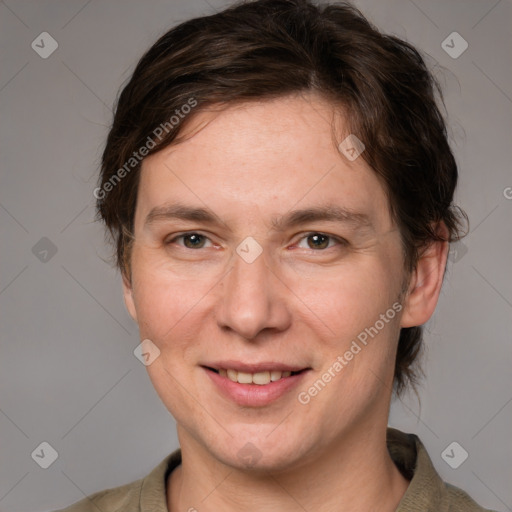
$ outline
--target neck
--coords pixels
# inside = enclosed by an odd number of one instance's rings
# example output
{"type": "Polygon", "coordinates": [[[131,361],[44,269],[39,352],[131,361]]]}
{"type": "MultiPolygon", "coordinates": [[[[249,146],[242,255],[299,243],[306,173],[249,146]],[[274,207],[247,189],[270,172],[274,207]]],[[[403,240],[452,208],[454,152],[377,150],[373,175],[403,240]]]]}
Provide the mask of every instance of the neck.
{"type": "Polygon", "coordinates": [[[227,512],[242,510],[273,512],[314,510],[320,512],[328,512],[336,510],[364,510],[395,511],[409,483],[400,473],[390,458],[386,445],[386,428],[378,430],[368,428],[363,436],[360,426],[357,432],[349,433],[339,440],[311,456],[307,463],[280,472],[240,470],[224,464],[213,457],[178,427],[182,452],[182,465],[174,470],[168,481],[168,505],[170,512],[185,511],[211,512],[220,510],[227,512]]]}

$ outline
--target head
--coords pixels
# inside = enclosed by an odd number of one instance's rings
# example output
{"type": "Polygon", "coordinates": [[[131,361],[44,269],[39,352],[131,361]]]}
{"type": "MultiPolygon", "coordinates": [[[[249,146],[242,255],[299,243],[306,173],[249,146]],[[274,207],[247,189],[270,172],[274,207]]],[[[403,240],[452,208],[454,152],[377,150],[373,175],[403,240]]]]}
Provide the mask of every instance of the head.
{"type": "Polygon", "coordinates": [[[142,339],[149,338],[162,354],[147,368],[155,388],[179,424],[202,447],[217,445],[217,457],[233,463],[240,448],[251,440],[265,453],[275,453],[271,466],[298,458],[298,442],[304,456],[377,416],[385,423],[392,387],[399,393],[415,381],[423,325],[434,311],[443,278],[449,241],[458,237],[462,213],[452,204],[458,170],[447,141],[445,124],[436,101],[437,84],[417,51],[404,41],[380,33],[356,9],[346,4],[318,7],[304,0],[262,0],[241,4],[214,15],[188,21],[169,31],[143,56],[121,94],[103,156],[100,183],[96,191],[98,212],[113,236],[128,309],[138,323],[142,339]],[[210,368],[219,362],[283,362],[301,370],[299,387],[266,405],[229,401],[212,383],[210,368]],[[287,415],[281,434],[267,435],[287,415]],[[221,449],[215,441],[220,438],[231,442],[221,449]]]}

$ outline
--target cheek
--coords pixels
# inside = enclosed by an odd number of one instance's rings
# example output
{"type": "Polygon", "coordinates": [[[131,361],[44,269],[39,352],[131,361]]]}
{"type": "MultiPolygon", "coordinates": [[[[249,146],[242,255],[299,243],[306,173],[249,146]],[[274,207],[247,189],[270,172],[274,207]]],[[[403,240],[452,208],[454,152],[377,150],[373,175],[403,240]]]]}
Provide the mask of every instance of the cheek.
{"type": "Polygon", "coordinates": [[[194,331],[202,324],[194,320],[201,308],[202,299],[206,297],[211,289],[213,280],[204,275],[200,278],[182,275],[154,265],[147,264],[143,266],[134,267],[133,279],[134,287],[134,299],[141,337],[148,338],[158,345],[161,350],[167,349],[169,338],[173,340],[172,346],[176,348],[187,343],[182,335],[192,336],[194,331]]]}
{"type": "Polygon", "coordinates": [[[299,300],[304,303],[303,311],[305,315],[315,319],[318,325],[322,326],[328,337],[340,340],[355,335],[359,331],[375,323],[381,313],[385,313],[399,297],[397,282],[390,271],[386,269],[386,265],[376,264],[374,260],[369,258],[358,265],[337,266],[329,271],[310,275],[303,279],[295,279],[293,290],[299,300]]]}
{"type": "Polygon", "coordinates": [[[194,368],[200,347],[201,327],[204,323],[201,314],[203,304],[202,300],[211,288],[204,280],[185,279],[169,272],[152,269],[148,267],[140,268],[133,274],[135,303],[137,311],[140,335],[140,339],[150,339],[160,350],[160,356],[150,365],[146,369],[156,391],[172,415],[183,425],[187,425],[194,408],[190,400],[190,393],[198,396],[198,392],[193,390],[190,371],[194,368]]]}

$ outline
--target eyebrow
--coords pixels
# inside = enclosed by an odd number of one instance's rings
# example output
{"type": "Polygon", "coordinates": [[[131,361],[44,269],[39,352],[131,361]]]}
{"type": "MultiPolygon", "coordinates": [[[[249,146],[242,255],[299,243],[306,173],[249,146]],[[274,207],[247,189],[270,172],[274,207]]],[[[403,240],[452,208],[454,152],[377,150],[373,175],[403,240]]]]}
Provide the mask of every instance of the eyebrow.
{"type": "MultiPolygon", "coordinates": [[[[291,211],[287,213],[282,217],[275,217],[271,219],[271,225],[274,230],[281,231],[304,224],[321,221],[335,222],[351,225],[355,228],[375,229],[368,215],[335,205],[329,204],[323,206],[313,207],[291,211]]],[[[145,226],[153,224],[159,221],[174,220],[180,220],[194,222],[200,222],[215,225],[226,225],[223,221],[208,208],[196,207],[192,207],[178,203],[154,207],[147,215],[145,221],[145,226]]]]}
{"type": "Polygon", "coordinates": [[[191,207],[181,204],[171,204],[162,206],[155,207],[147,214],[145,221],[146,226],[159,221],[179,219],[178,220],[202,222],[212,224],[221,224],[222,222],[212,211],[206,208],[201,208],[191,207]]]}
{"type": "Polygon", "coordinates": [[[353,211],[349,209],[335,205],[326,205],[324,206],[312,207],[304,209],[291,211],[281,218],[274,218],[271,222],[274,229],[278,231],[304,224],[320,221],[324,221],[342,223],[352,225],[359,228],[368,228],[373,229],[373,225],[368,215],[363,213],[353,211]]]}

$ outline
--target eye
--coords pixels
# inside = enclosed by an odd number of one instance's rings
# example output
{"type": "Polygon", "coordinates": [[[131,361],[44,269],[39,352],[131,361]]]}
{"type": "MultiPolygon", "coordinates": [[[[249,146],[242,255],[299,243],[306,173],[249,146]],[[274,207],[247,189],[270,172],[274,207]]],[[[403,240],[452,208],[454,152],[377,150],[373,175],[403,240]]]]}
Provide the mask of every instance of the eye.
{"type": "Polygon", "coordinates": [[[344,241],[322,233],[314,232],[316,233],[309,233],[301,238],[297,246],[301,248],[307,248],[315,250],[324,250],[329,248],[337,244],[344,245],[344,241]],[[304,241],[308,246],[301,245],[304,241]]]}
{"type": "Polygon", "coordinates": [[[198,233],[186,233],[176,237],[172,239],[167,242],[168,244],[177,242],[178,240],[182,240],[182,243],[177,244],[189,249],[200,249],[205,247],[208,242],[211,243],[207,237],[198,233]]]}

